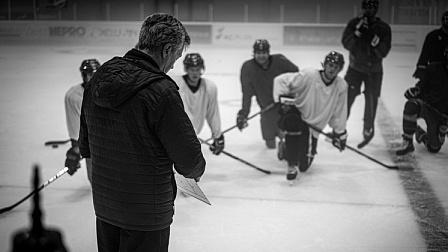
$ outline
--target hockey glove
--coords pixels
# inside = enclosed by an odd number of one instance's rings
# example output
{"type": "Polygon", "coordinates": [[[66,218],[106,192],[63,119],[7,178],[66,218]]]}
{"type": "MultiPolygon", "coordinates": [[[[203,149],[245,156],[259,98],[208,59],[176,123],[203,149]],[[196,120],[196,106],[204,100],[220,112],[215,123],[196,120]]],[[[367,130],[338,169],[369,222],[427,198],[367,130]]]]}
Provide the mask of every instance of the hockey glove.
{"type": "Polygon", "coordinates": [[[404,95],[406,99],[412,99],[417,98],[420,93],[420,88],[418,87],[412,87],[408,89],[407,89],[404,95]]]}
{"type": "Polygon", "coordinates": [[[242,129],[248,126],[247,117],[239,113],[237,116],[237,121],[236,123],[239,130],[242,131],[242,129]]]}
{"type": "Polygon", "coordinates": [[[379,43],[380,42],[380,38],[375,34],[373,33],[374,36],[373,37],[370,44],[371,44],[372,47],[376,47],[379,43]]]}
{"type": "Polygon", "coordinates": [[[346,147],[347,136],[347,132],[345,129],[344,132],[340,133],[333,132],[332,144],[342,152],[346,147]]]}
{"type": "Polygon", "coordinates": [[[372,47],[376,47],[379,44],[380,40],[379,36],[376,35],[369,27],[367,21],[363,17],[356,26],[355,35],[360,38],[362,38],[361,37],[369,42],[372,47]]]}
{"type": "Polygon", "coordinates": [[[380,42],[380,38],[373,32],[373,30],[366,28],[363,32],[362,38],[366,40],[372,47],[376,47],[379,43],[380,42]]]}
{"type": "Polygon", "coordinates": [[[413,75],[411,76],[414,78],[421,80],[423,79],[425,72],[425,68],[423,67],[417,66],[417,67],[413,75]]]}
{"type": "Polygon", "coordinates": [[[221,137],[215,139],[212,145],[210,146],[210,150],[213,154],[218,155],[223,151],[225,144],[224,139],[224,135],[219,136],[221,137]]]}
{"type": "Polygon", "coordinates": [[[73,147],[69,149],[66,154],[65,167],[69,168],[68,169],[68,172],[71,176],[72,175],[80,168],[80,164],[81,156],[78,149],[78,151],[76,151],[73,147]]]}
{"type": "Polygon", "coordinates": [[[294,103],[295,100],[293,96],[287,95],[280,95],[279,98],[279,104],[280,104],[278,112],[281,115],[286,115],[291,108],[291,106],[295,106],[294,103]]]}
{"type": "Polygon", "coordinates": [[[356,26],[356,28],[355,32],[354,32],[357,37],[362,37],[363,33],[367,31],[368,30],[368,26],[367,22],[365,18],[364,18],[360,19],[360,20],[356,26]]]}

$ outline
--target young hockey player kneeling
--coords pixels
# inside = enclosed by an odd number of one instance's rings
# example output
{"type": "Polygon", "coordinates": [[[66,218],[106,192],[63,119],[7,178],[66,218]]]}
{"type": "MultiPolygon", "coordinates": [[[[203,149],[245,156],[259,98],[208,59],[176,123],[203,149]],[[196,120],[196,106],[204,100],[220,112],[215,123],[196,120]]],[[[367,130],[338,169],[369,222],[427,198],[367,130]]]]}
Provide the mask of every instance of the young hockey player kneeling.
{"type": "Polygon", "coordinates": [[[279,148],[279,158],[285,158],[288,164],[287,180],[291,182],[297,178],[299,169],[302,172],[307,171],[317,151],[316,151],[319,132],[309,129],[308,124],[321,130],[328,124],[333,130],[333,145],[341,150],[345,150],[347,135],[346,127],[347,113],[347,93],[348,87],[346,81],[337,74],[343,69],[344,63],[344,59],[343,55],[332,50],[325,58],[324,62],[322,63],[323,69],[306,69],[293,73],[285,73],[278,76],[274,79],[273,95],[276,102],[282,102],[282,108],[279,112],[283,115],[279,121],[279,127],[284,133],[284,147],[279,148]]]}
{"type": "Polygon", "coordinates": [[[414,133],[417,143],[424,143],[430,153],[435,153],[439,152],[445,142],[445,138],[448,132],[448,46],[443,53],[445,61],[430,63],[426,69],[423,78],[414,86],[405,91],[405,97],[408,99],[405,104],[403,114],[403,144],[402,149],[396,151],[396,156],[412,155],[415,149],[413,143],[413,139],[414,133]],[[426,124],[427,132],[419,126],[417,122],[419,118],[423,119],[426,124]]]}

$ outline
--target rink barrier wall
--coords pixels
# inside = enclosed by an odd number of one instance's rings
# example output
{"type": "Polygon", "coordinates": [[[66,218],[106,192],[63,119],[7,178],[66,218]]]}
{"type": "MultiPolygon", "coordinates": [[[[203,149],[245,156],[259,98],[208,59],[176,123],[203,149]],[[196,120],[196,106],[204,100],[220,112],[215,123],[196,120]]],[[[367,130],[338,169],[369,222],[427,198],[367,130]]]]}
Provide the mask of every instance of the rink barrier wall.
{"type": "MultiPolygon", "coordinates": [[[[340,46],[342,33],[346,24],[298,24],[280,23],[276,24],[268,23],[215,23],[183,22],[192,38],[192,43],[199,44],[226,47],[242,47],[246,48],[252,46],[255,39],[262,38],[266,39],[274,46],[317,46],[322,45],[329,46],[333,45],[340,46]]],[[[138,40],[141,22],[107,22],[59,21],[0,21],[0,42],[29,42],[59,44],[93,45],[99,43],[103,45],[124,45],[133,46],[138,40]]],[[[436,26],[392,25],[392,47],[403,47],[420,50],[427,32],[440,27],[436,26]]]]}

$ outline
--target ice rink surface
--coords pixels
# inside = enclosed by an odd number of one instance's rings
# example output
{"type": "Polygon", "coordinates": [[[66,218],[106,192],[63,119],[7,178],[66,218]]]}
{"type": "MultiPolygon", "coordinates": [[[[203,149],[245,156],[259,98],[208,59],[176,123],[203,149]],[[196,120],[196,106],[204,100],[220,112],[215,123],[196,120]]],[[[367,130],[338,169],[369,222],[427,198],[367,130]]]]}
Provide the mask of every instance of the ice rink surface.
{"type": "MultiPolygon", "coordinates": [[[[214,156],[204,144],[203,151],[208,164],[200,185],[212,205],[207,205],[191,197],[177,196],[176,210],[171,230],[170,251],[203,251],[210,252],[243,251],[247,252],[282,251],[381,252],[448,251],[448,223],[445,215],[448,205],[448,148],[446,144],[438,154],[430,155],[422,145],[416,145],[414,171],[390,170],[350,150],[341,153],[320,137],[317,155],[312,166],[292,187],[286,182],[286,162],[277,160],[277,150],[267,150],[261,137],[259,117],[255,117],[241,133],[237,128],[225,134],[226,151],[259,167],[276,173],[269,176],[227,155],[214,156]]],[[[16,45],[10,43],[0,46],[0,208],[11,206],[30,192],[32,165],[39,164],[42,184],[62,169],[69,143],[58,148],[44,147],[44,141],[68,139],[65,121],[64,94],[71,86],[81,82],[79,67],[83,59],[96,58],[102,63],[114,56],[122,56],[131,46],[16,45]]],[[[45,226],[62,230],[65,244],[70,251],[96,251],[95,219],[90,188],[83,162],[82,167],[74,176],[64,175],[41,191],[45,226]]],[[[384,62],[384,77],[381,101],[377,116],[376,135],[372,142],[361,151],[388,165],[394,165],[391,154],[401,141],[401,124],[405,90],[416,83],[412,76],[418,56],[417,50],[393,48],[384,62]]],[[[214,48],[210,46],[193,45],[187,52],[199,52],[205,60],[206,70],[204,77],[212,79],[218,86],[223,130],[233,126],[241,103],[239,72],[243,62],[252,57],[251,48],[214,48]]],[[[26,201],[13,210],[0,215],[0,251],[11,251],[13,232],[30,227],[31,201],[26,201]]],[[[320,68],[324,57],[331,50],[340,51],[348,59],[348,52],[341,47],[272,47],[271,54],[282,53],[301,68],[320,68]]],[[[359,96],[354,105],[348,124],[348,144],[355,147],[362,138],[363,96],[359,96]]],[[[169,74],[183,74],[182,57],[169,74]]],[[[205,140],[211,136],[208,126],[198,135],[205,140]]],[[[251,115],[260,109],[254,100],[251,115]]],[[[340,76],[345,75],[346,66],[340,76]]]]}

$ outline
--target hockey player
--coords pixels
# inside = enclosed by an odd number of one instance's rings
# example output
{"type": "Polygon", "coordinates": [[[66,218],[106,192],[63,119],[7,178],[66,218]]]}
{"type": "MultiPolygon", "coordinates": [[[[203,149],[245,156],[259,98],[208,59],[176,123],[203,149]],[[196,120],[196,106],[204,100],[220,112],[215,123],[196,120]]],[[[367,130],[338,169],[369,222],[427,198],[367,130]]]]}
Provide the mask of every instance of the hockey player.
{"type": "Polygon", "coordinates": [[[322,129],[328,124],[333,128],[333,145],[343,151],[346,146],[347,133],[346,129],[347,111],[347,93],[348,87],[346,81],[341,77],[337,75],[343,68],[345,62],[343,55],[332,50],[325,58],[322,64],[323,70],[313,69],[306,69],[293,73],[285,73],[280,75],[274,79],[273,98],[276,102],[283,102],[282,117],[279,123],[279,127],[286,131],[285,138],[285,158],[288,163],[288,168],[287,179],[292,180],[296,179],[299,170],[304,173],[308,168],[312,159],[316,153],[317,143],[319,132],[309,129],[307,125],[322,129]],[[292,97],[292,99],[284,99],[284,96],[292,97]]]}
{"type": "MultiPolygon", "coordinates": [[[[67,151],[66,156],[65,166],[69,168],[68,173],[72,176],[80,166],[81,157],[79,153],[78,143],[80,124],[80,117],[84,88],[87,83],[92,77],[94,73],[98,70],[101,65],[97,59],[87,59],[82,61],[80,68],[80,70],[82,77],[83,83],[72,86],[65,94],[65,107],[67,128],[71,142],[71,148],[67,151]]],[[[88,157],[85,161],[89,181],[91,181],[91,161],[88,157]]]]}
{"type": "Polygon", "coordinates": [[[430,63],[426,68],[424,76],[415,86],[408,89],[404,95],[409,100],[405,103],[403,115],[403,148],[396,152],[396,156],[402,156],[411,153],[415,150],[413,142],[414,133],[417,143],[424,143],[429,152],[434,153],[439,152],[444,142],[448,129],[448,47],[444,49],[444,61],[430,63]],[[422,118],[426,122],[427,128],[427,132],[420,127],[417,123],[417,118],[422,118]]]}
{"type": "Polygon", "coordinates": [[[364,140],[357,147],[362,148],[370,142],[374,135],[374,124],[378,102],[378,97],[380,96],[383,76],[383,70],[382,61],[388,54],[391,48],[391,29],[389,25],[376,16],[379,6],[379,0],[362,0],[362,7],[363,15],[352,19],[348,23],[342,35],[342,44],[350,53],[350,63],[346,74],[345,79],[349,86],[348,97],[348,117],[350,114],[350,110],[356,98],[361,92],[361,86],[364,82],[364,95],[365,99],[364,118],[363,136],[364,140]]]}
{"type": "Polygon", "coordinates": [[[443,61],[443,53],[444,49],[448,46],[448,11],[445,11],[441,18],[441,27],[428,33],[424,41],[422,49],[418,60],[416,69],[413,75],[413,77],[418,79],[422,79],[425,71],[429,63],[434,62],[438,62],[443,61]]]}
{"type": "Polygon", "coordinates": [[[200,133],[206,120],[210,128],[214,141],[210,149],[214,155],[218,155],[223,151],[225,143],[221,128],[221,121],[218,100],[218,92],[216,84],[208,78],[201,78],[205,70],[204,60],[199,53],[190,53],[185,56],[183,63],[186,74],[181,76],[175,76],[173,79],[179,87],[179,91],[187,114],[190,119],[197,134],[200,133]]]}
{"type": "MultiPolygon", "coordinates": [[[[263,109],[275,103],[272,97],[272,87],[273,79],[280,74],[288,72],[296,72],[300,69],[282,54],[270,54],[270,45],[266,39],[257,39],[253,46],[254,58],[245,62],[241,68],[240,79],[242,87],[242,108],[237,115],[237,125],[240,130],[248,126],[247,120],[250,110],[252,97],[255,96],[258,104],[262,110],[263,109]]],[[[262,113],[260,120],[262,136],[265,141],[268,148],[272,149],[276,148],[276,137],[279,131],[277,124],[279,118],[278,109],[278,104],[262,113]]]]}

